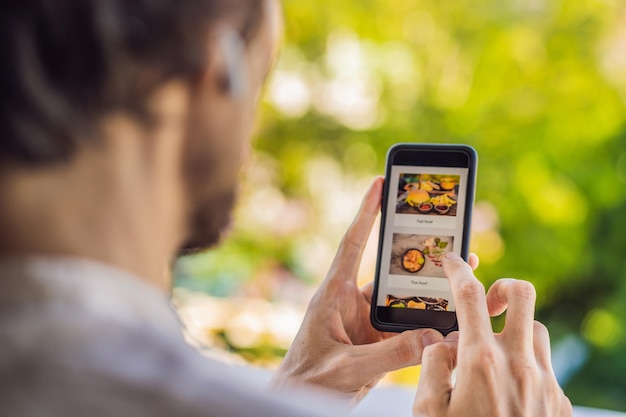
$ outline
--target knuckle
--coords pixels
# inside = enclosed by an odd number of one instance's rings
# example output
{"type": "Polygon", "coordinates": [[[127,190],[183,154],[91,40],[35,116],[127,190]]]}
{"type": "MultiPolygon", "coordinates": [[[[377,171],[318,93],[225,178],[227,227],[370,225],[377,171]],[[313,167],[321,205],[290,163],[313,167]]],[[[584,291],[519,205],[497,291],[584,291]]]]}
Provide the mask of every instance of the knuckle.
{"type": "Polygon", "coordinates": [[[496,348],[489,346],[491,347],[484,348],[479,351],[475,352],[475,356],[477,361],[480,366],[485,367],[490,367],[494,368],[499,365],[499,353],[496,348]]]}
{"type": "Polygon", "coordinates": [[[429,345],[424,347],[422,351],[422,360],[430,359],[436,356],[437,356],[437,350],[441,348],[439,343],[437,344],[429,345]]]}
{"type": "Polygon", "coordinates": [[[530,361],[524,358],[516,357],[509,360],[509,367],[511,375],[514,381],[516,381],[519,386],[523,386],[530,385],[535,381],[537,374],[537,370],[530,361]]]}
{"type": "Polygon", "coordinates": [[[502,367],[501,355],[495,347],[491,346],[486,346],[479,349],[475,349],[472,355],[472,359],[471,364],[474,371],[480,374],[492,374],[496,370],[502,367]]]}
{"type": "Polygon", "coordinates": [[[441,346],[442,344],[441,343],[427,346],[423,349],[422,358],[423,361],[426,361],[435,359],[441,356],[442,349],[444,349],[445,348],[441,346]]]}
{"type": "Polygon", "coordinates": [[[475,279],[466,279],[458,284],[458,294],[463,298],[474,298],[480,296],[485,296],[485,288],[482,283],[475,279]]]}
{"type": "Polygon", "coordinates": [[[397,341],[393,349],[393,353],[392,353],[397,360],[398,363],[407,364],[415,364],[418,362],[422,352],[418,346],[412,339],[404,337],[400,337],[397,341]]]}
{"type": "Polygon", "coordinates": [[[452,343],[446,342],[442,342],[427,346],[423,349],[422,358],[422,362],[436,362],[451,361],[453,367],[456,360],[456,346],[452,343]]]}
{"type": "Polygon", "coordinates": [[[525,300],[535,302],[536,298],[536,291],[534,286],[530,282],[522,280],[516,280],[511,283],[511,289],[514,295],[525,300]]]}
{"type": "Polygon", "coordinates": [[[451,260],[447,260],[445,264],[446,269],[451,273],[453,274],[457,274],[465,272],[470,272],[471,274],[471,269],[467,263],[461,259],[453,259],[451,260]]]}
{"type": "Polygon", "coordinates": [[[335,295],[340,294],[344,291],[347,286],[347,284],[344,280],[338,279],[334,280],[330,280],[325,287],[325,291],[330,295],[335,294],[335,295]]]}

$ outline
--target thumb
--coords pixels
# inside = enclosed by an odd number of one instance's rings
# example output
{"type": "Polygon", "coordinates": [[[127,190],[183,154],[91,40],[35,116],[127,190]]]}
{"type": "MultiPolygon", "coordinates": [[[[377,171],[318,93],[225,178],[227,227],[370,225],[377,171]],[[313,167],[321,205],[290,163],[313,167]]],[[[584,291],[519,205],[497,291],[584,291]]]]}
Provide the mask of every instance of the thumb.
{"type": "Polygon", "coordinates": [[[331,268],[336,273],[329,273],[327,280],[350,281],[356,281],[356,276],[366,243],[372,230],[373,225],[379,213],[384,179],[381,177],[376,177],[370,186],[364,198],[360,208],[353,222],[348,229],[341,242],[331,268]]]}
{"type": "Polygon", "coordinates": [[[453,388],[452,381],[452,373],[456,365],[457,340],[446,339],[444,342],[429,346],[425,348],[422,357],[422,366],[419,383],[414,404],[414,415],[442,415],[447,408],[450,400],[450,396],[453,388]]]}
{"type": "Polygon", "coordinates": [[[382,374],[405,367],[420,364],[422,357],[422,352],[424,347],[442,341],[443,337],[439,332],[429,329],[422,329],[404,332],[379,342],[357,346],[359,350],[358,356],[359,360],[355,361],[356,372],[361,372],[365,371],[374,375],[382,374]]]}

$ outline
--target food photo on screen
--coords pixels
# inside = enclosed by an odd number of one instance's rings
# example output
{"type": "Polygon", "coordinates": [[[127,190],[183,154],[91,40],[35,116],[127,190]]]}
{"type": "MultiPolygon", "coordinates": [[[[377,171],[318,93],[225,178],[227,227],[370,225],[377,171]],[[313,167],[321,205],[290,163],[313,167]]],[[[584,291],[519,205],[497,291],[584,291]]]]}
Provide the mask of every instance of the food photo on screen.
{"type": "Polygon", "coordinates": [[[445,278],[442,266],[442,259],[445,254],[453,250],[454,236],[441,236],[395,233],[393,236],[391,253],[390,270],[390,274],[397,275],[439,277],[445,278]]]}
{"type": "Polygon", "coordinates": [[[397,201],[396,206],[396,213],[405,214],[414,214],[448,216],[456,216],[458,193],[458,188],[461,176],[455,175],[423,174],[403,174],[399,176],[397,201]]]}
{"type": "Polygon", "coordinates": [[[423,296],[424,295],[416,296],[397,296],[389,294],[386,297],[386,306],[394,308],[407,308],[423,310],[438,311],[448,311],[449,302],[446,298],[423,296]]]}

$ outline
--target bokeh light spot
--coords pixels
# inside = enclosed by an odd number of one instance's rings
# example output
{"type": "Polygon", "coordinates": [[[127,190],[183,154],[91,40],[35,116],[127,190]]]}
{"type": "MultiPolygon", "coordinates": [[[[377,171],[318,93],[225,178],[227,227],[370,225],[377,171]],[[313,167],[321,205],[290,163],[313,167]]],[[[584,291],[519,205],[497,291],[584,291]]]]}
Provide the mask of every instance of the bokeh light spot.
{"type": "Polygon", "coordinates": [[[616,346],[623,338],[623,330],[619,320],[611,313],[603,309],[598,308],[589,312],[584,319],[582,325],[582,334],[586,340],[597,347],[606,348],[611,348],[616,346]]]}

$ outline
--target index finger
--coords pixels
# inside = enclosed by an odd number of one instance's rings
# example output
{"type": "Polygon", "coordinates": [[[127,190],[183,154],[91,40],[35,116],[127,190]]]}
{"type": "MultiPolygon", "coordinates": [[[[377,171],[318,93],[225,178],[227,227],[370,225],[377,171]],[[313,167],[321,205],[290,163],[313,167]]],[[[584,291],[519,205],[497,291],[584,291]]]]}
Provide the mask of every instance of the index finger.
{"type": "Polygon", "coordinates": [[[488,337],[493,337],[492,329],[486,301],[484,286],[480,283],[474,275],[470,266],[459,256],[453,253],[448,253],[444,258],[443,267],[446,275],[449,281],[452,293],[456,306],[456,313],[459,327],[459,331],[461,344],[466,340],[472,341],[477,339],[482,340],[488,337]]]}
{"type": "Polygon", "coordinates": [[[382,197],[383,177],[376,177],[368,189],[358,212],[353,222],[348,229],[341,242],[331,268],[334,273],[328,275],[332,279],[352,280],[356,277],[364,249],[371,231],[373,225],[379,212],[382,197]]]}

